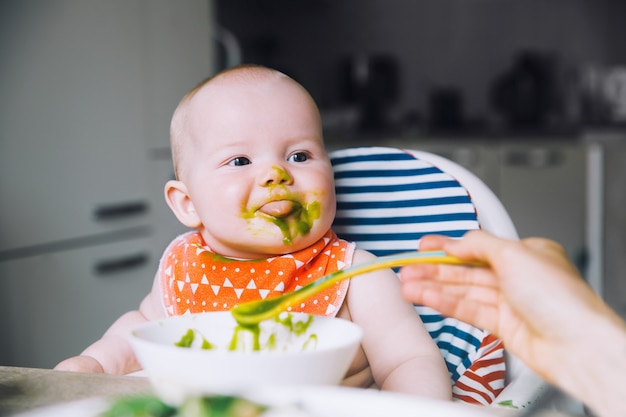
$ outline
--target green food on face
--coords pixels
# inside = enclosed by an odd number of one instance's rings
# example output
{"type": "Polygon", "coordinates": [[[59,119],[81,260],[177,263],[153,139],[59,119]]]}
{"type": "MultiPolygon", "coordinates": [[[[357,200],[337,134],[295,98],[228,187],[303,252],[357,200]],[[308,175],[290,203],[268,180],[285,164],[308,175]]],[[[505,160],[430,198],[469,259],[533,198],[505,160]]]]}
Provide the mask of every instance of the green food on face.
{"type": "MultiPolygon", "coordinates": [[[[297,209],[287,216],[283,217],[274,217],[263,213],[261,217],[273,223],[280,229],[283,236],[283,243],[290,245],[294,237],[307,235],[310,231],[315,220],[319,219],[321,212],[321,205],[318,201],[314,201],[308,204],[304,205],[298,203],[299,197],[289,192],[281,183],[270,188],[270,194],[275,187],[284,187],[286,195],[284,198],[295,202],[297,209]]],[[[253,210],[248,212],[244,209],[242,213],[243,218],[248,219],[257,217],[257,213],[253,210]]]]}
{"type": "Polygon", "coordinates": [[[117,399],[108,410],[103,413],[98,417],[257,417],[267,410],[267,406],[237,396],[217,395],[194,397],[188,399],[179,407],[173,407],[166,404],[156,397],[150,395],[138,397],[125,397],[117,399]]]}
{"type": "Polygon", "coordinates": [[[320,217],[321,211],[320,202],[314,201],[301,210],[300,215],[297,219],[296,225],[296,233],[302,236],[308,234],[312,226],[314,221],[320,217]]]}
{"type": "Polygon", "coordinates": [[[319,218],[321,210],[320,209],[320,203],[316,201],[301,207],[289,216],[283,218],[273,217],[269,217],[270,221],[279,227],[283,235],[283,242],[288,245],[292,243],[293,237],[299,236],[303,236],[309,233],[314,221],[319,218]]]}
{"type": "Polygon", "coordinates": [[[290,181],[291,179],[290,175],[285,171],[281,168],[276,166],[271,167],[275,170],[278,175],[278,177],[277,181],[270,184],[269,185],[270,192],[275,188],[286,182],[290,181]]]}

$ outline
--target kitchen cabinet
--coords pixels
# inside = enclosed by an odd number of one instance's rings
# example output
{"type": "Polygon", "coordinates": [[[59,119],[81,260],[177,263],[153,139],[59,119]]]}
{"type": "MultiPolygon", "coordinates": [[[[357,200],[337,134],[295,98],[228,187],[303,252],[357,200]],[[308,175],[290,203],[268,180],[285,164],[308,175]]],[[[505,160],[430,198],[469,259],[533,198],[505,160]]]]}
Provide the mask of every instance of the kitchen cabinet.
{"type": "Polygon", "coordinates": [[[141,15],[143,2],[106,2],[63,1],[36,2],[37,13],[30,12],[33,1],[20,2],[11,13],[2,17],[2,25],[12,33],[2,41],[3,75],[0,79],[0,135],[3,149],[0,155],[0,188],[7,191],[7,198],[0,199],[0,251],[37,245],[123,229],[138,223],[148,224],[145,185],[145,162],[143,120],[145,108],[142,85],[145,68],[141,59],[143,44],[142,24],[137,24],[137,17],[141,15]]]}
{"type": "Polygon", "coordinates": [[[3,143],[0,158],[0,189],[12,191],[0,203],[0,251],[103,233],[109,233],[148,222],[149,205],[146,183],[147,148],[168,147],[169,121],[174,108],[184,93],[212,72],[212,50],[209,2],[193,0],[175,3],[163,0],[88,2],[73,0],[56,0],[51,2],[23,1],[2,16],[0,22],[10,33],[2,43],[3,74],[0,78],[0,137],[3,143]]]}
{"type": "Polygon", "coordinates": [[[626,133],[621,133],[610,141],[606,141],[600,145],[602,152],[602,180],[603,186],[601,199],[602,204],[599,222],[601,229],[599,235],[600,239],[598,252],[601,253],[602,267],[599,272],[599,291],[605,299],[622,317],[626,319],[626,194],[626,133]]]}
{"type": "Polygon", "coordinates": [[[585,268],[586,248],[586,184],[587,172],[586,147],[575,141],[564,142],[537,141],[535,137],[527,140],[521,139],[511,143],[505,142],[499,146],[498,195],[512,218],[521,237],[538,236],[548,237],[561,243],[570,257],[583,273],[585,268]]]}
{"type": "Polygon", "coordinates": [[[148,149],[167,152],[169,148],[169,127],[172,113],[184,94],[217,70],[217,64],[215,58],[217,41],[213,9],[213,0],[148,0],[144,5],[144,45],[142,52],[145,70],[142,82],[145,87],[144,96],[150,110],[145,113],[145,138],[148,149]]]}
{"type": "Polygon", "coordinates": [[[3,63],[0,78],[0,189],[3,193],[0,204],[0,365],[51,366],[65,357],[77,354],[100,336],[121,313],[135,308],[150,289],[163,247],[178,231],[177,222],[163,201],[163,183],[172,170],[163,168],[155,155],[169,152],[169,122],[176,104],[189,89],[214,72],[213,41],[214,17],[212,0],[107,0],[27,0],[0,3],[0,57],[3,63]]]}
{"type": "Polygon", "coordinates": [[[76,355],[102,335],[115,319],[127,311],[137,309],[141,300],[150,291],[155,271],[154,265],[160,255],[157,250],[150,250],[150,235],[146,237],[76,249],[54,252],[0,262],[0,293],[2,297],[0,308],[3,318],[0,322],[0,363],[4,365],[49,368],[65,358],[76,355]]]}

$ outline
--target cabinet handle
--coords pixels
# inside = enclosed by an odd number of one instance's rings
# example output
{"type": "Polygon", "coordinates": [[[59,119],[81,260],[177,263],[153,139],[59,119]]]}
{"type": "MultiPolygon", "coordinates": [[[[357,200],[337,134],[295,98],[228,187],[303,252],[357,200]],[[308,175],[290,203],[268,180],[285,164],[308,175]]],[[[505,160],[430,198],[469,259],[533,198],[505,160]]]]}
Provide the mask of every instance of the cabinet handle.
{"type": "Polygon", "coordinates": [[[147,203],[143,201],[138,201],[134,202],[130,202],[99,206],[94,211],[94,217],[98,220],[108,221],[143,214],[147,212],[149,207],[147,203]]]}
{"type": "Polygon", "coordinates": [[[146,264],[149,259],[149,255],[145,253],[140,253],[129,256],[115,259],[103,260],[95,264],[94,268],[96,273],[99,275],[106,275],[115,274],[140,267],[146,264]]]}

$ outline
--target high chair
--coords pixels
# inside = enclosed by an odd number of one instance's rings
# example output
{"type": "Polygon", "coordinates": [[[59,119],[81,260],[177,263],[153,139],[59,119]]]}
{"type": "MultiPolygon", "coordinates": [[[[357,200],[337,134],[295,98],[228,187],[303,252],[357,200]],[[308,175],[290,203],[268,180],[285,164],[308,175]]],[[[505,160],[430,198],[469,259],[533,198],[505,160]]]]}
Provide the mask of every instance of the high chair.
{"type": "MultiPolygon", "coordinates": [[[[470,230],[483,229],[503,238],[517,239],[518,235],[509,215],[495,194],[476,176],[461,166],[445,158],[426,152],[385,147],[354,147],[330,152],[335,177],[337,201],[337,213],[333,228],[339,236],[378,256],[415,250],[421,237],[427,234],[441,234],[456,238],[470,230]]],[[[445,317],[427,306],[415,306],[416,310],[442,353],[452,380],[454,398],[473,404],[509,406],[519,408],[527,407],[542,395],[548,385],[516,358],[506,353],[491,334],[454,318],[445,317]]]]}

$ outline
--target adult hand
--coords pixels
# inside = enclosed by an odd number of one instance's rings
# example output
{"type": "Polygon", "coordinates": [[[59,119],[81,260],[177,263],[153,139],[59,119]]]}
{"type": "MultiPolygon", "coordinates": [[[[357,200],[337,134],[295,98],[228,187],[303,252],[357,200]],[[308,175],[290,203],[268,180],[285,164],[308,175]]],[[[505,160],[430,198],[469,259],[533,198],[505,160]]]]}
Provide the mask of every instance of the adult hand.
{"type": "Polygon", "coordinates": [[[414,303],[427,305],[443,313],[487,330],[502,338],[507,349],[548,381],[577,396],[597,409],[600,403],[615,403],[616,399],[602,401],[597,398],[590,398],[589,386],[598,395],[605,395],[599,391],[611,384],[606,381],[623,384],[625,376],[615,373],[615,365],[626,363],[626,325],[588,286],[568,259],[562,247],[553,241],[537,238],[510,241],[501,239],[482,231],[472,231],[460,240],[453,240],[438,236],[427,236],[421,240],[420,250],[441,249],[462,259],[486,262],[487,267],[464,267],[444,265],[414,265],[401,268],[402,294],[414,303]],[[589,355],[611,357],[613,365],[590,359],[589,355]],[[614,345],[606,344],[607,337],[614,337],[614,345]]]}

